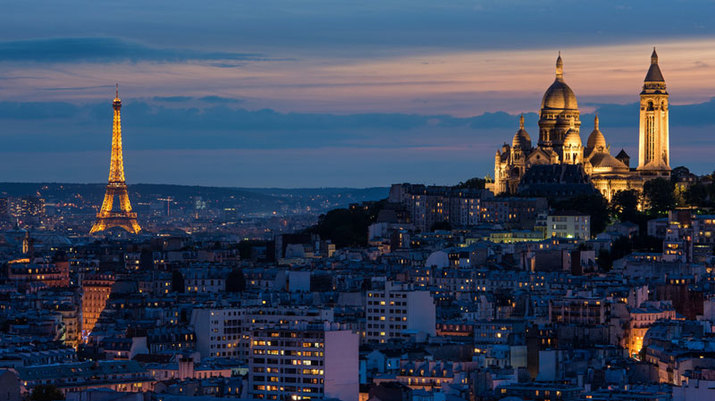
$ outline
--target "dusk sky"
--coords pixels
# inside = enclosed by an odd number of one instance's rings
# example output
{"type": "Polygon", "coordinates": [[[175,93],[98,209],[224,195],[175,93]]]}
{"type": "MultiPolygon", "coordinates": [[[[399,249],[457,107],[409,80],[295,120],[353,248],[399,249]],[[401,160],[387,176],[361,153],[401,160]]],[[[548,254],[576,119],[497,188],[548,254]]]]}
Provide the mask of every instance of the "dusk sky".
{"type": "Polygon", "coordinates": [[[671,166],[686,165],[698,174],[713,172],[712,150],[715,145],[715,1],[628,1],[624,2],[518,1],[335,1],[311,0],[209,1],[128,1],[114,2],[86,1],[5,1],[0,22],[0,181],[67,182],[106,182],[109,165],[114,84],[120,84],[127,183],[163,183],[250,187],[369,187],[401,182],[453,184],[471,177],[493,175],[494,152],[518,130],[518,114],[526,113],[526,130],[538,139],[537,114],[543,93],[554,79],[554,62],[560,50],[564,60],[565,79],[579,99],[583,141],[593,127],[593,113],[598,112],[602,130],[614,154],[623,148],[637,161],[638,97],[653,46],[657,47],[671,102],[671,166]]]}

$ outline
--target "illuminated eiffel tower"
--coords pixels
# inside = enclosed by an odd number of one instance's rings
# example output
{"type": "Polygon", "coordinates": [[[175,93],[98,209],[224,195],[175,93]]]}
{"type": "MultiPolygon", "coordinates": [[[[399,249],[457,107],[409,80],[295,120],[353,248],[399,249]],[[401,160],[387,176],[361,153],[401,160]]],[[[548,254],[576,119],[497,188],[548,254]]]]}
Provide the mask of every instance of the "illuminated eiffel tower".
{"type": "Polygon", "coordinates": [[[91,229],[90,234],[110,228],[115,227],[120,227],[131,233],[139,233],[141,229],[137,221],[137,214],[132,210],[128,195],[125,179],[122,151],[121,122],[120,112],[121,106],[121,101],[118,96],[118,84],[117,84],[115,97],[113,103],[114,114],[113,121],[112,144],[109,177],[105,195],[101,209],[97,215],[97,220],[91,229]],[[115,197],[118,197],[118,205],[115,202],[115,197]]]}

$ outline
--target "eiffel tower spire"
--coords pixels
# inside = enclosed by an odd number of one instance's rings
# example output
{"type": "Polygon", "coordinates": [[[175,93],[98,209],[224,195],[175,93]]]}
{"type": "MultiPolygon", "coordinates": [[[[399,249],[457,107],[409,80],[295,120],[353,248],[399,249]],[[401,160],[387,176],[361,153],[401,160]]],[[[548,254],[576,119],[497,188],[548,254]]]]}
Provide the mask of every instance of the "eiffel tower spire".
{"type": "Polygon", "coordinates": [[[113,227],[120,227],[131,233],[139,233],[141,229],[137,221],[137,215],[132,210],[128,195],[124,172],[122,148],[121,125],[121,101],[118,95],[118,85],[117,83],[113,107],[114,113],[109,177],[104,198],[101,209],[97,215],[97,220],[91,229],[90,234],[113,227]],[[119,201],[119,210],[114,210],[114,202],[116,196],[119,201]]]}

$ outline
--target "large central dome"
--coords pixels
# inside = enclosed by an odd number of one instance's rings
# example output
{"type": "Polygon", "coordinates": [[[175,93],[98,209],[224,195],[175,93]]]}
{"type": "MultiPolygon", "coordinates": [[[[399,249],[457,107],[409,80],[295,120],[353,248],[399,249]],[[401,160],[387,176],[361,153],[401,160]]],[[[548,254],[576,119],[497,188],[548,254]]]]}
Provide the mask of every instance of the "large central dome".
{"type": "Polygon", "coordinates": [[[564,110],[578,110],[577,100],[575,94],[563,79],[563,63],[559,54],[556,65],[556,79],[547,90],[542,98],[541,109],[564,110]]]}
{"type": "Polygon", "coordinates": [[[562,109],[577,110],[578,108],[576,97],[574,93],[566,83],[557,79],[547,90],[544,95],[542,100],[541,107],[543,109],[562,109]]]}

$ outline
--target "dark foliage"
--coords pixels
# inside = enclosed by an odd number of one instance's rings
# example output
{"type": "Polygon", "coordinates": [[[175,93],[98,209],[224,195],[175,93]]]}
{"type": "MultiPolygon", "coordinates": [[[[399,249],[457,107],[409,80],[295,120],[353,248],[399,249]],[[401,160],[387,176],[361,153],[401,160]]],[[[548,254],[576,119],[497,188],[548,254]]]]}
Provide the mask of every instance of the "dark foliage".
{"type": "Polygon", "coordinates": [[[712,196],[715,192],[713,190],[712,186],[707,186],[703,184],[698,183],[690,186],[685,192],[684,196],[686,204],[690,206],[712,206],[712,196]]]}
{"type": "Polygon", "coordinates": [[[368,225],[368,215],[362,210],[336,209],[320,216],[316,229],[317,233],[324,239],[329,239],[339,248],[350,246],[365,246],[367,243],[366,233],[368,225]]]}
{"type": "Polygon", "coordinates": [[[572,210],[587,214],[591,217],[591,234],[595,235],[604,231],[609,219],[609,212],[608,203],[604,197],[599,193],[595,193],[590,195],[581,195],[571,198],[563,200],[553,201],[551,206],[557,210],[572,210]]]}
{"type": "Polygon", "coordinates": [[[245,276],[241,269],[235,267],[229,274],[226,280],[226,292],[233,292],[231,293],[241,292],[245,291],[246,287],[246,281],[245,276]]]}
{"type": "Polygon", "coordinates": [[[333,290],[333,279],[331,275],[323,273],[318,273],[316,274],[311,274],[310,283],[310,287],[311,291],[316,292],[328,292],[333,290]]]}
{"type": "Polygon", "coordinates": [[[140,255],[139,264],[139,269],[143,271],[150,271],[154,269],[154,264],[153,253],[151,249],[147,248],[142,248],[140,255]]]}
{"type": "Polygon", "coordinates": [[[460,188],[475,189],[484,189],[485,187],[486,180],[482,178],[474,177],[458,184],[454,187],[460,188]]]}
{"type": "Polygon", "coordinates": [[[171,286],[173,292],[182,293],[184,293],[185,287],[185,281],[182,273],[178,270],[174,270],[172,273],[172,277],[171,286]]]}
{"type": "Polygon", "coordinates": [[[613,196],[609,206],[611,213],[617,217],[621,221],[628,221],[638,223],[639,221],[639,216],[638,205],[640,196],[637,190],[628,190],[626,191],[620,191],[613,196]]]}
{"type": "Polygon", "coordinates": [[[633,252],[633,251],[662,253],[662,240],[657,238],[644,235],[640,235],[631,239],[624,237],[620,237],[614,241],[611,248],[611,252],[604,250],[599,251],[597,259],[597,263],[600,271],[606,272],[612,269],[613,261],[620,259],[633,252]]]}
{"type": "Polygon", "coordinates": [[[617,260],[622,258],[632,252],[633,246],[631,240],[625,237],[620,237],[613,242],[611,253],[612,260],[617,260]]]}
{"type": "Polygon", "coordinates": [[[643,234],[635,238],[632,242],[632,249],[638,251],[645,252],[649,252],[662,253],[663,249],[663,240],[658,238],[649,236],[645,234],[647,232],[644,230],[640,232],[643,234]]]}
{"type": "Polygon", "coordinates": [[[39,385],[35,386],[30,396],[30,401],[47,401],[64,400],[65,398],[64,394],[58,390],[56,386],[52,385],[39,385]]]}
{"type": "Polygon", "coordinates": [[[674,192],[674,184],[669,180],[662,177],[647,181],[644,185],[644,197],[646,198],[650,211],[654,213],[663,213],[673,209],[676,205],[676,198],[674,192]]]}
{"type": "Polygon", "coordinates": [[[613,259],[611,253],[604,249],[601,249],[597,256],[597,263],[600,271],[607,272],[611,270],[613,265],[613,259]]]}
{"type": "Polygon", "coordinates": [[[258,246],[264,246],[268,243],[266,241],[256,240],[241,240],[238,245],[239,255],[241,260],[248,260],[252,258],[252,251],[253,247],[258,246]]]}
{"type": "Polygon", "coordinates": [[[440,230],[444,230],[448,231],[452,229],[451,224],[447,221],[440,221],[442,222],[437,222],[433,223],[430,229],[432,232],[440,230]]]}
{"type": "Polygon", "coordinates": [[[323,240],[331,240],[337,248],[355,246],[362,247],[367,245],[367,234],[368,226],[375,221],[379,212],[387,202],[387,200],[381,200],[381,201],[368,204],[368,207],[360,207],[345,209],[334,209],[325,214],[320,216],[318,222],[315,226],[309,228],[304,232],[311,233],[318,233],[323,240]]]}

